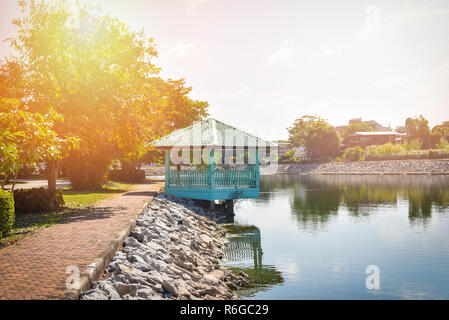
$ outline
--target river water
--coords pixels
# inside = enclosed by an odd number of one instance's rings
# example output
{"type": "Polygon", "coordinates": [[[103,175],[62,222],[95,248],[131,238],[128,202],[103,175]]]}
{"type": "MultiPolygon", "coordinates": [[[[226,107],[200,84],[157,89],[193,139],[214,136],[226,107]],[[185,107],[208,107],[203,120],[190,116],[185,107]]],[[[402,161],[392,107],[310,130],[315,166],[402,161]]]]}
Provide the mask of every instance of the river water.
{"type": "Polygon", "coordinates": [[[238,200],[236,204],[234,224],[228,225],[230,244],[225,253],[225,264],[249,274],[258,284],[238,292],[242,299],[449,299],[449,176],[302,176],[285,174],[261,177],[261,198],[249,200],[238,200]]]}

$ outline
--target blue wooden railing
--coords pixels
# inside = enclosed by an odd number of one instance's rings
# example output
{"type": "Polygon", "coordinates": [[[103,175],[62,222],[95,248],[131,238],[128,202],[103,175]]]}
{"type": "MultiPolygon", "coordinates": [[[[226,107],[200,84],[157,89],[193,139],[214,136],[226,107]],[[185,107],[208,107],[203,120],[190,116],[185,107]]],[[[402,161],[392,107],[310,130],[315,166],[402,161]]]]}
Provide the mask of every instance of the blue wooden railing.
{"type": "Polygon", "coordinates": [[[216,188],[251,188],[256,187],[256,178],[254,170],[250,170],[246,169],[240,170],[219,169],[215,171],[215,180],[216,188]]]}
{"type": "Polygon", "coordinates": [[[192,169],[190,170],[183,170],[179,171],[175,170],[170,170],[168,178],[168,186],[172,187],[191,188],[210,188],[210,176],[208,170],[200,169],[192,169]]]}
{"type": "MultiPolygon", "coordinates": [[[[214,171],[215,189],[234,188],[255,188],[257,185],[255,170],[253,169],[218,169],[214,171]]],[[[183,170],[179,171],[175,170],[169,170],[168,177],[168,186],[178,188],[211,188],[211,174],[209,170],[205,169],[190,169],[188,170],[183,170]]]]}

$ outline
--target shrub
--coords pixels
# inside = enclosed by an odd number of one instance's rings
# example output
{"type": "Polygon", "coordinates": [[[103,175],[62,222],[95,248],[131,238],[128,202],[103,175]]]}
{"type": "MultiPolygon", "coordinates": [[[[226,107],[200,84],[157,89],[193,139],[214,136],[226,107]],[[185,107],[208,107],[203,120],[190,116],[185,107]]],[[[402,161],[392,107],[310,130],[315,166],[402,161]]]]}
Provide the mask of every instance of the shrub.
{"type": "Polygon", "coordinates": [[[414,139],[409,142],[408,143],[408,150],[421,150],[422,145],[422,141],[419,139],[414,139]]]}
{"type": "Polygon", "coordinates": [[[140,183],[144,181],[146,177],[145,176],[145,171],[143,170],[134,169],[132,170],[110,170],[108,176],[109,180],[117,182],[138,183],[140,183]]]}
{"type": "Polygon", "coordinates": [[[279,157],[279,162],[283,163],[294,162],[299,162],[301,161],[300,157],[295,156],[295,150],[291,150],[289,151],[283,155],[279,157]]]}
{"type": "Polygon", "coordinates": [[[351,147],[346,149],[343,155],[342,161],[364,161],[366,157],[366,153],[364,149],[359,146],[355,146],[357,147],[351,147]]]}
{"type": "Polygon", "coordinates": [[[4,191],[0,189],[0,241],[2,238],[3,233],[11,230],[13,226],[15,218],[14,201],[13,195],[9,192],[4,191]]]}
{"type": "Polygon", "coordinates": [[[14,191],[14,195],[15,209],[16,213],[38,213],[55,210],[64,204],[62,190],[60,189],[56,191],[50,191],[41,187],[40,189],[22,189],[14,191]]]}
{"type": "Polygon", "coordinates": [[[100,190],[107,180],[108,167],[111,161],[109,158],[108,152],[104,152],[98,151],[99,152],[86,154],[73,153],[65,159],[63,164],[65,168],[68,177],[74,190],[100,190]]]}
{"type": "Polygon", "coordinates": [[[438,144],[438,148],[441,149],[449,149],[449,143],[445,138],[441,137],[439,142],[438,144]]]}
{"type": "Polygon", "coordinates": [[[394,144],[390,142],[387,143],[383,145],[379,145],[369,146],[367,149],[367,155],[386,155],[399,154],[406,151],[405,149],[402,145],[398,144],[394,144]]]}

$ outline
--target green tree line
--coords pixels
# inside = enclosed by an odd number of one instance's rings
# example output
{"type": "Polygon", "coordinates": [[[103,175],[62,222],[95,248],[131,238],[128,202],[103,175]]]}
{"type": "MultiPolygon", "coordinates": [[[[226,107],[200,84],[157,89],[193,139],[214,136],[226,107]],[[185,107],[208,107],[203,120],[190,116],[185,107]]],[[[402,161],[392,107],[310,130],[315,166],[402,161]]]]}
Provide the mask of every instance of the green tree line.
{"type": "MultiPolygon", "coordinates": [[[[362,123],[350,124],[340,136],[334,127],[325,120],[317,116],[306,115],[296,119],[292,127],[288,128],[289,136],[289,145],[292,147],[304,147],[308,157],[314,160],[327,161],[335,159],[339,153],[341,144],[347,144],[351,135],[356,132],[365,132],[376,131],[371,126],[362,123]]],[[[443,149],[449,147],[449,120],[430,129],[429,122],[421,114],[420,116],[407,118],[403,127],[397,129],[398,132],[406,133],[407,137],[407,149],[413,150],[430,149],[443,149]]],[[[348,151],[347,156],[349,160],[357,158],[358,160],[364,151],[361,147],[355,147],[348,151]]]]}

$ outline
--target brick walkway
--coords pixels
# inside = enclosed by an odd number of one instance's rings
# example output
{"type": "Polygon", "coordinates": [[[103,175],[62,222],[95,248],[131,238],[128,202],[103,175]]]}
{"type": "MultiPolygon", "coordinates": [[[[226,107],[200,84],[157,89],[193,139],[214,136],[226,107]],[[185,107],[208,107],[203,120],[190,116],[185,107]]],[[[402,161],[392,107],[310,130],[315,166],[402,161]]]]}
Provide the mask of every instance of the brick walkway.
{"type": "Polygon", "coordinates": [[[150,200],[163,184],[157,183],[136,185],[128,192],[100,202],[87,212],[71,215],[60,224],[44,229],[12,246],[0,250],[0,299],[59,299],[65,290],[66,274],[66,266],[77,266],[83,272],[125,226],[130,221],[138,216],[145,203],[150,200]]]}

